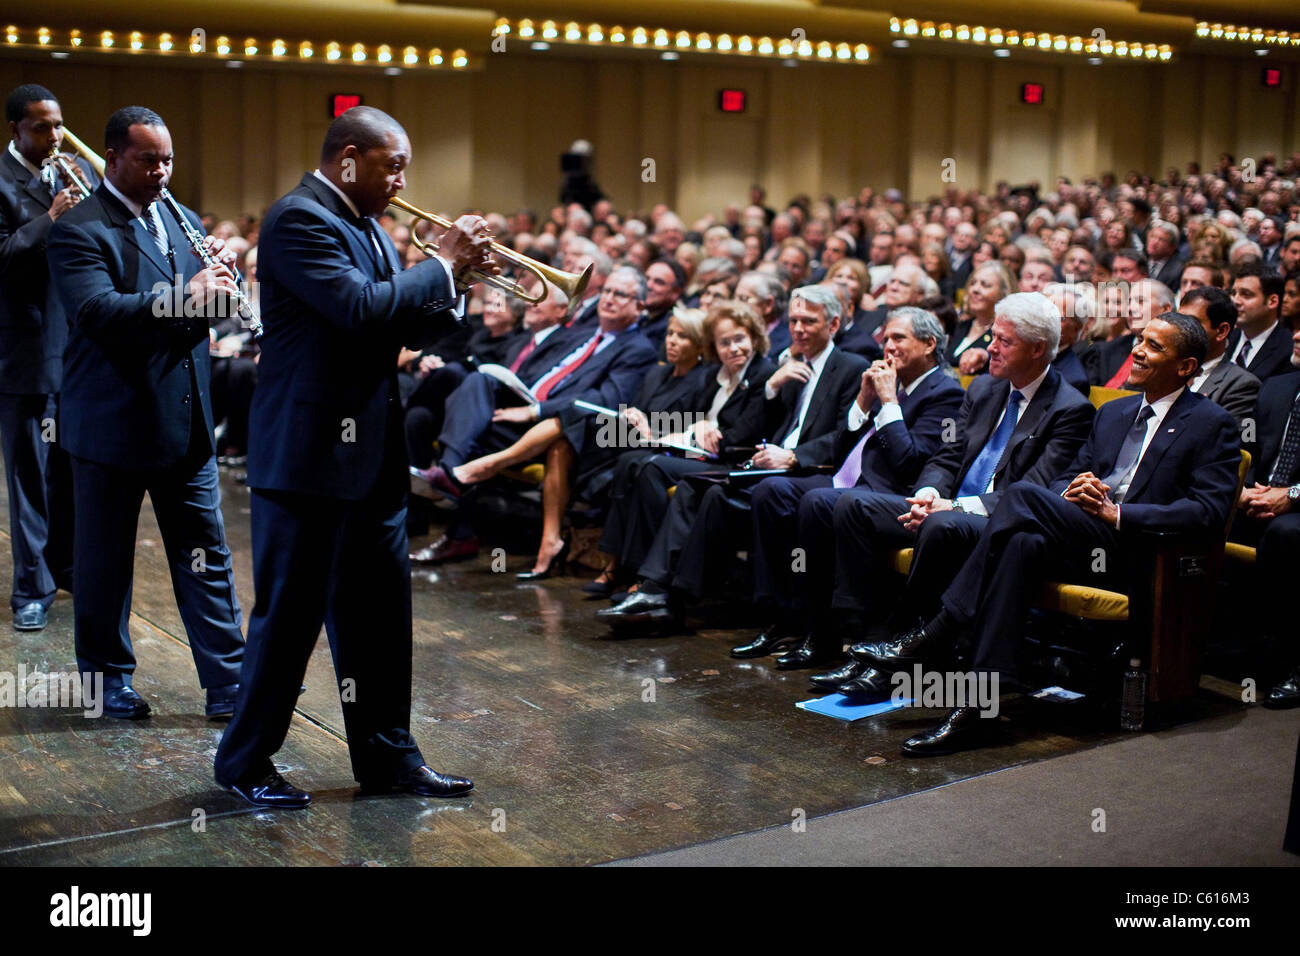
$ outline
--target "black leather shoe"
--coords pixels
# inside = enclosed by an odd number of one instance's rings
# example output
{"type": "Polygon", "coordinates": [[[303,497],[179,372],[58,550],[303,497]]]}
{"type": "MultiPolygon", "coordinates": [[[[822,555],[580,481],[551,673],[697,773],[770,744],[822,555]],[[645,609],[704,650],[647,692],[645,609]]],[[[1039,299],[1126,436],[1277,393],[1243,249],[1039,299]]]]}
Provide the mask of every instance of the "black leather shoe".
{"type": "Polygon", "coordinates": [[[1265,708],[1274,709],[1288,709],[1300,706],[1300,668],[1296,668],[1287,679],[1271,688],[1267,695],[1260,702],[1265,708]]]}
{"type": "Polygon", "coordinates": [[[47,613],[43,605],[38,602],[32,602],[21,607],[14,613],[13,628],[20,631],[34,631],[43,629],[47,623],[47,613]]]}
{"type": "Polygon", "coordinates": [[[860,674],[839,686],[839,692],[853,699],[854,704],[882,703],[891,699],[893,692],[893,687],[888,673],[868,666],[859,664],[862,669],[860,674]]]}
{"type": "Polygon", "coordinates": [[[659,609],[666,610],[668,606],[668,595],[664,593],[648,593],[639,590],[620,604],[594,612],[597,620],[613,623],[637,623],[648,619],[650,612],[659,609]]]}
{"type": "Polygon", "coordinates": [[[614,592],[615,586],[612,581],[604,581],[594,580],[585,584],[581,588],[582,592],[597,598],[609,598],[614,592]]]}
{"type": "Polygon", "coordinates": [[[361,793],[368,794],[390,792],[395,789],[421,796],[438,797],[458,797],[469,793],[475,788],[472,780],[438,773],[425,764],[420,766],[400,773],[395,780],[387,783],[367,782],[361,785],[361,793]]]}
{"type": "Polygon", "coordinates": [[[932,660],[937,656],[950,649],[951,636],[947,628],[934,626],[930,624],[920,624],[891,640],[871,643],[854,644],[849,649],[850,655],[855,659],[874,667],[892,671],[909,668],[928,659],[932,660]]]}
{"type": "Polygon", "coordinates": [[[803,640],[802,635],[792,635],[787,630],[773,626],[763,631],[748,643],[733,647],[730,651],[730,657],[740,659],[747,659],[760,657],[775,653],[780,649],[787,649],[803,640]]]}
{"type": "Polygon", "coordinates": [[[205,711],[206,718],[215,720],[229,718],[233,716],[236,698],[239,690],[239,683],[219,688],[212,688],[207,691],[207,699],[205,711]]]}
{"type": "Polygon", "coordinates": [[[982,718],[978,707],[959,707],[953,709],[939,725],[929,730],[913,736],[904,742],[901,748],[904,753],[914,756],[938,756],[978,748],[990,744],[997,722],[996,718],[982,718]]]}
{"type": "Polygon", "coordinates": [[[409,489],[415,495],[433,500],[445,499],[454,502],[459,501],[463,493],[462,487],[449,471],[436,464],[427,469],[419,469],[413,466],[409,467],[409,489]]]}
{"type": "Polygon", "coordinates": [[[855,660],[851,660],[839,667],[824,673],[810,675],[809,681],[815,688],[836,691],[844,684],[859,676],[867,666],[855,660]]]}
{"type": "Polygon", "coordinates": [[[240,796],[252,805],[269,809],[302,809],[310,805],[311,797],[309,793],[299,789],[284,779],[278,772],[274,771],[252,783],[235,783],[226,788],[240,796]]]}
{"type": "Polygon", "coordinates": [[[841,656],[837,651],[831,651],[824,649],[813,642],[812,638],[808,637],[797,647],[782,654],[776,658],[776,668],[783,670],[801,669],[822,666],[829,663],[835,663],[839,661],[841,656]]]}
{"type": "Polygon", "coordinates": [[[132,687],[124,686],[105,695],[103,706],[104,715],[121,719],[141,719],[149,717],[151,712],[148,704],[132,687]]]}

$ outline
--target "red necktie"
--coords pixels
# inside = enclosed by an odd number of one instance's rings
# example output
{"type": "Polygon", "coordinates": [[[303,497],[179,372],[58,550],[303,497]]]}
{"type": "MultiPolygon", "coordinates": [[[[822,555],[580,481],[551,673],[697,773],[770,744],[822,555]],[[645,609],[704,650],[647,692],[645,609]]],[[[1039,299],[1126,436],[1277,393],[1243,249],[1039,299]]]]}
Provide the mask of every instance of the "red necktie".
{"type": "Polygon", "coordinates": [[[1112,379],[1106,383],[1106,387],[1111,388],[1122,388],[1127,381],[1133,364],[1133,354],[1131,353],[1112,379]]]}
{"type": "Polygon", "coordinates": [[[551,390],[571,374],[593,355],[596,349],[603,338],[603,332],[596,335],[581,354],[577,358],[546,376],[533,390],[538,403],[545,401],[551,390]]]}
{"type": "Polygon", "coordinates": [[[517,373],[522,364],[529,354],[535,349],[536,343],[536,338],[532,336],[511,364],[509,368],[512,373],[517,373]]]}

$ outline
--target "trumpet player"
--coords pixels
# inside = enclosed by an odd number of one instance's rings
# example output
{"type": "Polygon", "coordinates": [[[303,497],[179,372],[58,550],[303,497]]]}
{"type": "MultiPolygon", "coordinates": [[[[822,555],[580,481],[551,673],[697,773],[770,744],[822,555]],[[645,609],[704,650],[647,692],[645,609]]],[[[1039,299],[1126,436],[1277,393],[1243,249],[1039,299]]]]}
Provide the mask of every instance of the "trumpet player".
{"type": "MultiPolygon", "coordinates": [[[[204,239],[211,264],[202,263],[171,213],[158,202],[173,173],[173,144],[163,119],[151,110],[133,105],[111,115],[105,129],[104,183],[52,225],[47,246],[51,275],[67,316],[70,331],[65,351],[60,440],[72,459],[75,508],[74,565],[75,641],[79,670],[103,673],[104,713],[115,718],[139,719],[150,715],[150,706],[132,686],[136,663],[128,628],[137,523],[144,493],[150,493],[171,571],[173,587],[212,719],[232,714],[244,649],[239,608],[221,514],[209,392],[208,303],[234,293],[233,254],[216,238],[204,239]],[[183,285],[187,296],[183,309],[170,306],[172,282],[183,285]]],[[[182,207],[181,212],[197,225],[197,216],[182,207]]]]}
{"type": "Polygon", "coordinates": [[[54,93],[41,86],[29,83],[13,90],[6,99],[6,111],[10,140],[0,160],[0,443],[3,447],[9,502],[13,577],[11,603],[17,630],[43,629],[58,586],[71,590],[73,508],[69,462],[59,443],[57,420],[67,326],[58,297],[50,294],[45,242],[54,224],[99,182],[88,163],[62,153],[63,170],[51,161],[63,141],[61,109],[54,93]],[[84,185],[69,181],[67,170],[82,177],[84,185]]]}
{"type": "Polygon", "coordinates": [[[253,396],[248,464],[256,599],[235,713],[216,754],[215,779],[255,805],[284,809],[307,807],[311,796],[277,774],[272,759],[285,740],[308,659],[324,622],[334,658],[354,776],[365,792],[400,790],[424,796],[454,797],[471,791],[472,781],[430,769],[410,731],[412,616],[406,520],[407,461],[396,369],[400,347],[423,348],[456,327],[460,287],[470,272],[492,273],[486,224],[478,216],[463,216],[441,236],[438,254],[403,271],[393,242],[374,220],[401,191],[412,150],[408,135],[391,116],[363,105],[336,117],[325,136],[318,167],[270,208],[260,235],[258,269],[264,327],[258,384],[253,396]]]}

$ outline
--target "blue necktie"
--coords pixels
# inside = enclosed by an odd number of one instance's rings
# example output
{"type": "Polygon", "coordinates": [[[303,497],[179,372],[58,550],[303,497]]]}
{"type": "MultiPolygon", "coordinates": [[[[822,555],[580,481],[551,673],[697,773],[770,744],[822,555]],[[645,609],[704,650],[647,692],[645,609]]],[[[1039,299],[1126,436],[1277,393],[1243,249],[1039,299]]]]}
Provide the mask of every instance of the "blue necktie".
{"type": "Polygon", "coordinates": [[[1147,430],[1147,421],[1155,414],[1150,404],[1144,404],[1122,443],[1112,471],[1101,480],[1111,488],[1110,496],[1115,503],[1121,503],[1128,490],[1126,483],[1130,484],[1139,462],[1142,446],[1147,430]]]}
{"type": "Polygon", "coordinates": [[[957,497],[981,495],[986,491],[1017,424],[1019,403],[1024,398],[1021,392],[1014,390],[1009,395],[1006,409],[998,426],[972,464],[958,490],[957,497]]]}

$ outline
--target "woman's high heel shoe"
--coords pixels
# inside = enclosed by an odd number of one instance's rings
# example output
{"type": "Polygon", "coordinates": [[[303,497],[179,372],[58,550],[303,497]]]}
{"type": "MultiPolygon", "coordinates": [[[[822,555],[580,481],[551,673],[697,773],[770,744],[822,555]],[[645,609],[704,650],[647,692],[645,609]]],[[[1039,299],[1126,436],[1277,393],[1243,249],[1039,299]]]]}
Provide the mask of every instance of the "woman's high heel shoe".
{"type": "Polygon", "coordinates": [[[551,558],[546,568],[540,571],[529,571],[516,573],[516,580],[526,582],[541,580],[554,576],[564,576],[571,539],[565,538],[559,552],[551,558]]]}

